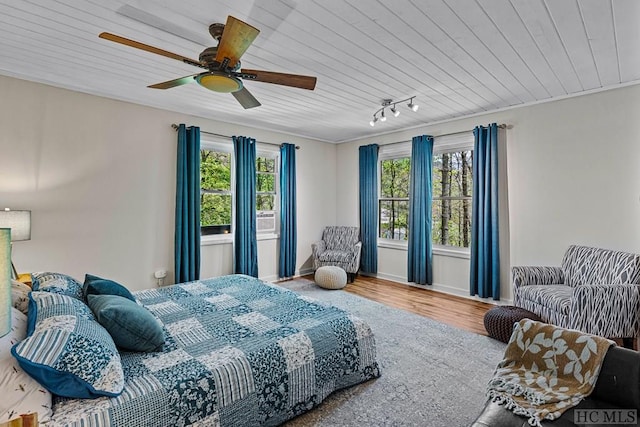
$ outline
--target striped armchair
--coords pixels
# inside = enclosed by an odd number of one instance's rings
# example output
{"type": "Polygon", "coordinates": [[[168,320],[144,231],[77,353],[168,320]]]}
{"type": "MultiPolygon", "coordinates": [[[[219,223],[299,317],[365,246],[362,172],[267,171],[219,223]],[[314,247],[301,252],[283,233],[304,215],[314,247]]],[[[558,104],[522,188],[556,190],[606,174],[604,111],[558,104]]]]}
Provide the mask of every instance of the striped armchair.
{"type": "Polygon", "coordinates": [[[315,271],[322,266],[336,266],[340,267],[346,271],[350,282],[352,282],[359,269],[361,249],[362,244],[359,240],[359,228],[346,226],[327,226],[323,231],[322,240],[316,242],[312,244],[312,251],[313,267],[315,271]]]}
{"type": "Polygon", "coordinates": [[[632,343],[632,339],[640,336],[640,255],[604,249],[573,245],[569,247],[564,256],[561,267],[544,267],[522,266],[512,268],[514,291],[514,304],[538,315],[545,321],[561,327],[575,329],[592,334],[610,338],[624,338],[626,346],[632,343]]]}

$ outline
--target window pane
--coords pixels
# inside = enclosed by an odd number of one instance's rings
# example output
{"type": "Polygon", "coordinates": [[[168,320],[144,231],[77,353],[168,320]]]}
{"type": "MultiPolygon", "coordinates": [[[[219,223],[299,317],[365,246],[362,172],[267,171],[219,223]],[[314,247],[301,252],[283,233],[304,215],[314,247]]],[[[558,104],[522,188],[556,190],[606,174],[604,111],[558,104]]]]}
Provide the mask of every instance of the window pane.
{"type": "Polygon", "coordinates": [[[470,197],[472,189],[472,151],[459,151],[461,152],[445,153],[434,155],[433,166],[433,197],[459,197],[463,196],[470,197]]]}
{"type": "Polygon", "coordinates": [[[256,210],[259,211],[264,210],[271,211],[269,210],[274,210],[275,205],[274,200],[275,202],[275,196],[273,195],[264,195],[260,194],[256,196],[256,210]]]}
{"type": "Polygon", "coordinates": [[[231,153],[220,152],[204,149],[201,150],[201,164],[200,168],[201,174],[201,188],[207,190],[224,190],[229,191],[231,187],[231,153]]]}
{"type": "Polygon", "coordinates": [[[434,244],[467,248],[470,246],[471,232],[471,199],[457,200],[438,199],[440,200],[434,200],[432,205],[433,211],[432,241],[434,244]]]}
{"type": "Polygon", "coordinates": [[[256,184],[256,192],[275,192],[275,175],[273,174],[257,173],[256,176],[257,179],[256,184]]]}
{"type": "Polygon", "coordinates": [[[406,157],[405,158],[391,159],[381,161],[381,188],[380,193],[382,198],[407,198],[409,190],[410,170],[410,158],[406,157]]]}
{"type": "Polygon", "coordinates": [[[379,200],[379,237],[388,239],[403,240],[407,240],[408,236],[408,210],[409,202],[405,200],[400,201],[396,200],[392,201],[388,200],[379,200]]]}
{"type": "Polygon", "coordinates": [[[230,194],[201,194],[201,226],[220,225],[231,225],[231,211],[232,203],[230,194]]]}
{"type": "Polygon", "coordinates": [[[275,158],[257,157],[256,160],[256,171],[259,172],[268,172],[272,173],[275,172],[275,158]]]}

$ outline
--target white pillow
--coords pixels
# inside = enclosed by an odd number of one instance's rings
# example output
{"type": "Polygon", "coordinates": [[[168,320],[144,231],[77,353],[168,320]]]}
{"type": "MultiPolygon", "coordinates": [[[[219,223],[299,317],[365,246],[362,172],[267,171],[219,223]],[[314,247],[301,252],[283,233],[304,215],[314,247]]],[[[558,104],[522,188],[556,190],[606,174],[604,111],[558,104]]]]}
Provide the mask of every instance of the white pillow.
{"type": "Polygon", "coordinates": [[[31,290],[29,286],[19,281],[11,280],[12,288],[12,307],[16,308],[26,315],[28,314],[28,306],[29,300],[28,295],[31,290]]]}
{"type": "Polygon", "coordinates": [[[3,374],[0,378],[0,422],[5,422],[22,414],[37,412],[39,422],[49,421],[52,413],[52,395],[36,381],[23,371],[11,353],[12,346],[26,337],[27,321],[27,316],[15,308],[12,308],[12,324],[11,331],[6,335],[0,338],[0,370],[3,374]]]}

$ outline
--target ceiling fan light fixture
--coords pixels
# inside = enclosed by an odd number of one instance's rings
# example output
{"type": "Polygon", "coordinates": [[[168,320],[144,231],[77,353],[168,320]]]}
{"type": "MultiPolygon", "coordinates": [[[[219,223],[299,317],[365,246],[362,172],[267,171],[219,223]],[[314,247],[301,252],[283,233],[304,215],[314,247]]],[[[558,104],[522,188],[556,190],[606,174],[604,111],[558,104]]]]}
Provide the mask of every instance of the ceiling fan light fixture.
{"type": "Polygon", "coordinates": [[[197,82],[202,86],[213,91],[223,93],[230,93],[239,91],[243,88],[243,84],[241,80],[237,78],[224,73],[212,72],[203,74],[196,77],[197,82]]]}

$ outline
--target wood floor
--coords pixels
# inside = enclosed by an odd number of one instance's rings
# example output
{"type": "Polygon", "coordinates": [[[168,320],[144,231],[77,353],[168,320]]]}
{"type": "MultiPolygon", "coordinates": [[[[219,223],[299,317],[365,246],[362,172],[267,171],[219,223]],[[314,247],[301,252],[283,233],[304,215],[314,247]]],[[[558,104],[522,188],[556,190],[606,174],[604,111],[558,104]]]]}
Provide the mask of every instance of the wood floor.
{"type": "MultiPolygon", "coordinates": [[[[412,312],[438,321],[447,324],[479,334],[487,335],[483,322],[484,314],[494,305],[470,299],[419,288],[381,279],[362,276],[358,276],[354,282],[345,286],[344,291],[397,308],[412,312]]],[[[313,281],[313,275],[304,277],[313,281]]]]}

